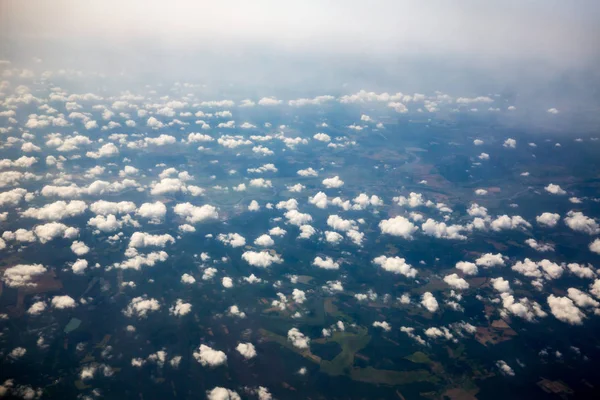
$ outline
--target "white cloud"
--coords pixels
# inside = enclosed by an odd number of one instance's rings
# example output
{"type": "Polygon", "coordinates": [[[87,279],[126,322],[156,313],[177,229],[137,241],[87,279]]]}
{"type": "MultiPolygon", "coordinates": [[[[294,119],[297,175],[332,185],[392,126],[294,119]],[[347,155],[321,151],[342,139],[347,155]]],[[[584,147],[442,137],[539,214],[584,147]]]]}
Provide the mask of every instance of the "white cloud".
{"type": "Polygon", "coordinates": [[[34,229],[34,231],[41,243],[45,243],[57,237],[61,237],[70,239],[78,236],[79,230],[73,227],[69,227],[64,224],[56,222],[52,222],[45,224],[41,225],[37,225],[34,229]]]}
{"type": "Polygon", "coordinates": [[[414,237],[412,236],[418,229],[414,224],[407,219],[401,216],[398,216],[393,218],[385,220],[380,221],[379,226],[382,233],[401,237],[410,240],[414,237]]]}
{"type": "Polygon", "coordinates": [[[465,279],[461,278],[455,273],[448,275],[445,276],[443,280],[451,287],[457,289],[464,290],[469,288],[469,284],[465,279]]]}
{"type": "Polygon", "coordinates": [[[422,295],[421,304],[422,306],[426,308],[429,312],[433,313],[437,311],[439,307],[439,305],[437,301],[431,292],[426,292],[422,295]]]}
{"type": "Polygon", "coordinates": [[[387,332],[391,331],[391,327],[389,323],[385,321],[375,321],[372,325],[373,327],[377,327],[382,329],[386,332],[387,332]]]}
{"type": "Polygon", "coordinates": [[[509,138],[507,139],[506,139],[503,145],[506,148],[516,148],[517,143],[515,139],[509,138]]]}
{"type": "Polygon", "coordinates": [[[237,351],[246,359],[250,359],[256,357],[257,353],[255,348],[253,344],[251,343],[239,343],[236,348],[236,352],[237,351]]]}
{"type": "Polygon", "coordinates": [[[15,288],[27,286],[35,286],[34,280],[36,276],[44,274],[48,270],[42,264],[20,264],[7,268],[4,272],[2,279],[7,286],[15,288]]]}
{"type": "Polygon", "coordinates": [[[197,281],[196,280],[192,275],[185,273],[181,276],[181,282],[187,284],[193,284],[197,281]]]}
{"type": "Polygon", "coordinates": [[[314,177],[318,176],[318,172],[313,169],[309,167],[309,168],[297,171],[297,174],[304,177],[314,177]]]}
{"type": "Polygon", "coordinates": [[[96,159],[116,156],[117,155],[119,154],[119,149],[112,143],[107,143],[102,146],[98,151],[94,152],[90,151],[86,153],[86,156],[90,158],[96,159]]]}
{"type": "Polygon", "coordinates": [[[329,142],[331,141],[331,137],[328,135],[324,133],[318,133],[313,136],[313,137],[315,140],[328,143],[329,142]]]}
{"type": "Polygon", "coordinates": [[[297,210],[289,210],[291,211],[287,211],[284,215],[290,224],[298,226],[301,226],[306,224],[310,222],[312,222],[312,216],[306,213],[301,213],[297,210]]]}
{"type": "Polygon", "coordinates": [[[552,194],[559,195],[565,195],[567,192],[564,190],[558,185],[550,183],[551,184],[547,185],[544,189],[546,189],[544,190],[552,194]]]}
{"type": "Polygon", "coordinates": [[[594,241],[589,244],[589,250],[595,253],[600,254],[600,239],[595,239],[594,241]]]}
{"type": "Polygon", "coordinates": [[[54,221],[60,220],[66,218],[80,215],[87,210],[87,206],[84,201],[74,200],[68,203],[64,201],[58,201],[54,203],[47,204],[40,208],[30,208],[20,213],[23,217],[54,221]]]}
{"type": "Polygon", "coordinates": [[[262,97],[258,102],[259,105],[264,106],[274,106],[279,105],[283,102],[282,101],[277,99],[274,97],[262,97]]]}
{"type": "Polygon", "coordinates": [[[300,349],[307,349],[309,346],[310,340],[311,339],[307,337],[296,328],[293,328],[288,331],[287,336],[288,341],[290,341],[294,347],[296,347],[300,349]]]}
{"type": "Polygon", "coordinates": [[[157,224],[163,221],[167,213],[167,209],[165,205],[161,202],[158,201],[154,203],[143,203],[140,207],[136,212],[136,215],[140,216],[143,218],[149,219],[151,223],[157,224]]]}
{"type": "Polygon", "coordinates": [[[344,185],[344,181],[343,181],[338,177],[340,176],[336,176],[332,178],[327,178],[322,181],[322,183],[325,187],[330,188],[339,188],[344,185]]]}
{"type": "Polygon", "coordinates": [[[241,400],[241,397],[234,391],[221,387],[216,387],[211,390],[207,392],[207,400],[241,400]]]}
{"type": "Polygon", "coordinates": [[[165,247],[167,243],[174,243],[175,239],[171,235],[167,234],[159,234],[155,235],[143,232],[134,232],[130,239],[129,247],[136,248],[143,248],[152,246],[161,247],[165,247]]]}
{"type": "Polygon", "coordinates": [[[373,263],[379,266],[385,270],[396,274],[400,274],[410,278],[415,278],[417,274],[417,270],[413,268],[410,264],[406,263],[406,259],[395,256],[395,257],[380,256],[373,259],[373,263]]]}
{"type": "Polygon", "coordinates": [[[461,225],[447,225],[443,222],[438,222],[432,219],[427,219],[427,221],[420,226],[424,234],[438,238],[446,239],[461,240],[465,240],[468,238],[464,235],[459,233],[467,229],[461,225]]]}
{"type": "Polygon", "coordinates": [[[555,296],[551,294],[547,299],[548,304],[550,308],[551,313],[559,320],[566,323],[573,325],[581,325],[586,316],[583,313],[574,303],[570,298],[566,297],[555,296]]]}
{"type": "Polygon", "coordinates": [[[45,311],[47,307],[46,303],[43,301],[37,301],[31,305],[27,311],[27,314],[32,315],[38,315],[45,311]]]}
{"type": "Polygon", "coordinates": [[[72,308],[76,307],[76,303],[74,299],[71,297],[67,295],[62,295],[60,296],[54,296],[51,300],[51,304],[53,308],[59,309],[63,309],[72,308]]]}
{"type": "Polygon", "coordinates": [[[256,267],[266,268],[270,266],[274,263],[282,263],[283,259],[279,255],[270,253],[266,251],[259,252],[251,251],[247,251],[242,254],[242,259],[246,261],[249,264],[256,267]]]}
{"type": "Polygon", "coordinates": [[[497,291],[501,293],[510,292],[511,290],[510,286],[509,281],[508,281],[501,277],[497,277],[499,278],[493,278],[489,281],[492,283],[492,287],[497,291]]]}
{"type": "Polygon", "coordinates": [[[76,274],[80,275],[84,273],[88,266],[88,264],[87,260],[83,259],[78,259],[73,263],[72,268],[73,273],[76,274]]]}
{"type": "Polygon", "coordinates": [[[193,354],[194,358],[203,366],[214,367],[222,365],[227,362],[227,357],[225,353],[221,351],[214,349],[206,345],[202,344],[193,354]]]}
{"type": "Polygon", "coordinates": [[[188,202],[189,203],[183,203],[177,204],[174,208],[174,212],[180,217],[185,219],[187,223],[193,224],[206,221],[206,220],[217,219],[219,215],[215,207],[211,205],[195,206],[188,202]]]}
{"type": "Polygon", "coordinates": [[[463,272],[463,274],[468,275],[476,275],[478,272],[477,264],[470,262],[461,261],[456,263],[455,267],[463,272]]]}
{"type": "Polygon", "coordinates": [[[509,376],[514,376],[515,374],[513,370],[505,361],[501,360],[500,360],[496,362],[496,365],[501,372],[503,374],[509,376]]]}
{"type": "Polygon", "coordinates": [[[269,235],[265,234],[264,234],[254,240],[254,244],[259,246],[266,247],[270,247],[274,245],[274,241],[273,240],[269,235]]]}
{"type": "Polygon", "coordinates": [[[336,244],[340,243],[343,239],[343,236],[336,232],[330,231],[326,231],[325,234],[326,241],[329,243],[336,244]]]}
{"type": "Polygon", "coordinates": [[[593,235],[600,233],[600,227],[595,219],[585,216],[582,212],[569,211],[564,219],[565,222],[572,230],[593,235]]]}
{"type": "Polygon", "coordinates": [[[475,262],[478,266],[482,267],[487,268],[498,266],[503,266],[506,264],[501,253],[494,254],[490,253],[486,253],[478,258],[475,262]]]}
{"type": "Polygon", "coordinates": [[[148,313],[158,311],[161,306],[157,299],[144,297],[136,297],[131,300],[127,307],[123,312],[125,316],[130,317],[136,316],[140,318],[147,318],[148,313]]]}
{"type": "Polygon", "coordinates": [[[90,205],[90,210],[94,213],[99,215],[120,214],[125,214],[130,213],[136,210],[136,206],[135,203],[129,201],[115,202],[100,200],[90,205]]]}
{"type": "Polygon", "coordinates": [[[339,269],[339,263],[335,262],[332,258],[328,257],[324,259],[318,256],[313,260],[312,264],[322,269],[335,270],[339,269]]]}
{"type": "Polygon", "coordinates": [[[191,312],[192,306],[190,303],[186,303],[181,299],[177,299],[175,304],[169,308],[169,311],[171,315],[178,316],[183,316],[191,312]]]}
{"type": "Polygon", "coordinates": [[[552,244],[546,243],[537,242],[535,239],[531,238],[525,240],[525,243],[535,250],[541,252],[545,252],[554,251],[554,247],[552,244]]]}
{"type": "Polygon", "coordinates": [[[560,214],[545,212],[540,215],[535,217],[538,224],[543,225],[549,227],[555,227],[560,219],[560,214]]]}
{"type": "Polygon", "coordinates": [[[73,252],[74,253],[79,256],[82,256],[88,253],[90,249],[86,244],[80,241],[74,241],[70,247],[73,252]]]}
{"type": "Polygon", "coordinates": [[[514,216],[510,217],[507,215],[501,215],[491,222],[491,226],[492,230],[497,231],[516,229],[521,228],[519,227],[531,228],[531,225],[524,219],[520,216],[514,216]]]}
{"type": "Polygon", "coordinates": [[[309,197],[309,203],[314,205],[319,208],[323,209],[327,208],[328,203],[328,199],[327,195],[323,192],[318,192],[315,196],[309,197]]]}
{"type": "Polygon", "coordinates": [[[236,233],[229,233],[227,234],[219,234],[217,238],[221,242],[234,248],[239,247],[245,246],[246,242],[245,238],[242,236],[236,233]]]}

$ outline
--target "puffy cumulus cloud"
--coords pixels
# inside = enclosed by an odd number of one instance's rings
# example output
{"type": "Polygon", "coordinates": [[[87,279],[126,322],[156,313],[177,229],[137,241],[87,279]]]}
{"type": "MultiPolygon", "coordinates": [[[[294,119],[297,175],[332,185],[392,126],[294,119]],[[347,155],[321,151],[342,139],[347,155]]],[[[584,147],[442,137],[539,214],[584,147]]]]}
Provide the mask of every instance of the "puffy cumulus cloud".
{"type": "Polygon", "coordinates": [[[589,250],[595,253],[600,254],[600,239],[596,239],[588,245],[589,249],[589,250]]]}
{"type": "Polygon", "coordinates": [[[38,162],[38,158],[34,157],[23,156],[15,160],[5,159],[0,159],[0,169],[9,168],[26,168],[30,167],[38,162]]]}
{"type": "Polygon", "coordinates": [[[257,353],[255,347],[252,343],[239,343],[236,348],[236,352],[237,351],[246,359],[251,359],[255,357],[256,357],[257,353]]]}
{"type": "Polygon", "coordinates": [[[154,129],[159,129],[165,126],[164,125],[161,121],[160,121],[154,117],[149,117],[146,122],[146,125],[151,128],[154,129]]]}
{"type": "Polygon", "coordinates": [[[191,224],[199,223],[204,221],[218,219],[219,216],[216,208],[211,205],[195,206],[188,202],[177,204],[174,208],[174,212],[180,217],[185,219],[185,221],[191,224]]]}
{"type": "Polygon", "coordinates": [[[297,237],[300,239],[308,239],[313,235],[317,232],[316,231],[312,226],[308,225],[303,225],[299,226],[301,234],[297,237]]]}
{"type": "Polygon", "coordinates": [[[123,314],[128,317],[132,317],[136,316],[140,318],[146,318],[149,313],[152,312],[158,311],[161,307],[160,303],[155,298],[149,298],[145,296],[140,296],[132,299],[128,305],[124,311],[123,309],[123,314]]]}
{"type": "MultiPolygon", "coordinates": [[[[37,238],[34,232],[24,229],[20,228],[13,232],[11,231],[7,231],[3,232],[2,237],[3,240],[12,241],[13,240],[20,242],[26,242],[31,243],[36,242],[37,238]]],[[[0,249],[5,248],[6,245],[4,241],[0,244],[0,249]]]]}
{"type": "Polygon", "coordinates": [[[512,266],[512,270],[513,270],[525,276],[533,278],[541,278],[543,273],[539,270],[538,263],[534,262],[528,258],[526,258],[522,261],[518,261],[512,266]]]}
{"type": "Polygon", "coordinates": [[[238,393],[229,389],[221,387],[216,387],[211,390],[207,392],[207,400],[242,400],[238,393]]]}
{"type": "Polygon", "coordinates": [[[482,267],[487,268],[498,266],[503,266],[506,264],[501,253],[494,254],[490,253],[486,253],[478,258],[475,262],[478,266],[482,267]]]}
{"type": "Polygon", "coordinates": [[[315,196],[309,197],[309,203],[314,205],[319,208],[323,209],[327,208],[328,203],[328,199],[327,195],[323,192],[318,192],[315,196]]]}
{"type": "Polygon", "coordinates": [[[478,271],[478,268],[476,264],[471,262],[470,262],[461,261],[456,263],[455,268],[456,268],[463,272],[463,274],[468,275],[477,275],[478,271]]]}
{"type": "Polygon", "coordinates": [[[255,239],[254,244],[260,246],[265,247],[269,247],[274,245],[274,241],[273,240],[269,235],[265,234],[264,234],[255,239]]]}
{"type": "Polygon", "coordinates": [[[374,327],[383,329],[386,333],[387,332],[391,331],[391,327],[389,323],[385,321],[376,321],[371,325],[374,327]]]}
{"type": "Polygon", "coordinates": [[[164,178],[159,181],[151,183],[151,189],[150,193],[153,195],[162,195],[170,193],[177,193],[181,192],[185,193],[188,191],[188,187],[186,185],[181,179],[177,178],[164,178]]]}
{"type": "Polygon", "coordinates": [[[362,193],[352,200],[354,204],[352,207],[353,210],[361,210],[366,209],[369,205],[374,206],[381,206],[384,204],[382,199],[376,195],[372,195],[369,197],[366,193],[362,193]]]}
{"type": "Polygon", "coordinates": [[[272,183],[270,180],[266,180],[263,178],[257,178],[255,179],[251,179],[249,183],[252,187],[264,188],[268,188],[272,187],[272,183]]]}
{"type": "Polygon", "coordinates": [[[234,248],[239,247],[245,246],[246,242],[246,239],[242,236],[237,233],[229,233],[227,234],[219,234],[217,238],[220,241],[226,245],[228,245],[234,248]]]}
{"type": "Polygon", "coordinates": [[[123,222],[116,219],[115,215],[110,214],[106,216],[100,215],[93,217],[88,220],[87,225],[94,228],[99,231],[107,233],[112,232],[122,228],[123,222]]]}
{"type": "Polygon", "coordinates": [[[339,263],[335,262],[331,257],[325,257],[325,259],[322,258],[318,256],[313,260],[312,264],[322,269],[335,270],[339,269],[339,263]]]}
{"type": "Polygon", "coordinates": [[[394,257],[380,256],[373,259],[373,263],[380,266],[383,269],[389,272],[396,274],[400,274],[410,278],[415,278],[417,274],[417,270],[407,263],[405,259],[396,256],[394,257]]]}
{"type": "Polygon", "coordinates": [[[590,293],[592,293],[595,297],[600,299],[600,279],[596,279],[590,287],[590,293]]]}
{"type": "Polygon", "coordinates": [[[584,292],[578,289],[574,288],[567,289],[568,296],[578,307],[585,308],[597,308],[600,306],[600,302],[594,300],[591,296],[584,292]]]}
{"type": "Polygon", "coordinates": [[[339,188],[344,185],[344,181],[343,181],[338,177],[340,176],[336,176],[331,178],[327,178],[322,181],[322,184],[327,188],[339,188]]]}
{"type": "Polygon", "coordinates": [[[596,276],[596,272],[590,264],[586,266],[582,264],[574,263],[567,264],[567,268],[571,273],[580,278],[585,279],[594,279],[596,276]]]}
{"type": "Polygon", "coordinates": [[[104,145],[96,152],[91,151],[87,152],[86,155],[88,157],[94,159],[113,157],[119,154],[119,150],[117,146],[116,146],[112,143],[108,143],[104,145]]]}
{"type": "Polygon", "coordinates": [[[34,228],[34,232],[40,241],[41,243],[45,243],[58,237],[62,237],[66,239],[71,239],[76,237],[79,235],[79,231],[77,228],[71,227],[61,223],[55,222],[51,222],[43,225],[38,225],[34,228]]]}
{"type": "Polygon", "coordinates": [[[537,242],[534,238],[530,238],[525,240],[525,243],[531,247],[533,249],[540,252],[547,252],[554,251],[554,247],[552,244],[537,242]]]}
{"type": "Polygon", "coordinates": [[[309,347],[310,339],[301,332],[296,328],[293,328],[288,331],[287,336],[288,341],[290,341],[294,347],[301,349],[306,349],[309,347]]]}
{"type": "Polygon", "coordinates": [[[503,375],[512,376],[516,375],[515,374],[512,368],[503,360],[499,360],[495,363],[497,367],[503,375]]]}
{"type": "Polygon", "coordinates": [[[206,345],[202,344],[193,354],[194,357],[202,366],[215,367],[225,364],[227,361],[227,357],[225,353],[221,351],[212,348],[206,345]]]}
{"type": "Polygon", "coordinates": [[[322,286],[322,289],[330,294],[332,294],[338,292],[343,292],[344,288],[342,284],[339,280],[335,281],[328,281],[327,280],[326,285],[322,286]]]}
{"type": "Polygon", "coordinates": [[[503,147],[508,148],[516,148],[517,143],[515,139],[509,138],[508,139],[507,138],[503,144],[503,147]]]}
{"type": "Polygon", "coordinates": [[[79,256],[82,256],[88,253],[90,249],[86,244],[80,241],[74,241],[70,247],[73,252],[74,253],[79,256]]]}
{"type": "Polygon", "coordinates": [[[313,220],[311,215],[306,213],[302,213],[297,210],[288,210],[284,215],[290,224],[295,225],[300,227],[303,225],[305,225],[313,220]]]}
{"type": "Polygon", "coordinates": [[[260,208],[260,206],[256,200],[252,200],[248,206],[248,210],[252,212],[258,211],[260,208]]]}
{"type": "Polygon", "coordinates": [[[292,297],[295,302],[299,304],[301,304],[305,302],[306,300],[306,293],[303,291],[295,288],[292,293],[292,297]]]}
{"type": "Polygon", "coordinates": [[[585,315],[574,303],[570,298],[566,297],[556,296],[551,294],[547,299],[548,304],[551,312],[558,320],[573,325],[582,325],[585,315]]]}
{"type": "Polygon", "coordinates": [[[328,231],[326,231],[325,234],[325,238],[328,243],[336,244],[340,243],[343,239],[343,236],[336,232],[328,231]]]}
{"type": "Polygon", "coordinates": [[[424,234],[438,238],[445,239],[461,240],[465,240],[468,238],[464,235],[459,233],[467,229],[461,225],[447,225],[443,222],[438,222],[432,219],[427,219],[427,221],[420,226],[424,234]]]}
{"type": "Polygon", "coordinates": [[[40,208],[30,208],[20,213],[24,217],[42,220],[57,221],[66,218],[80,215],[87,210],[87,206],[84,201],[74,200],[68,203],[64,201],[58,201],[54,203],[47,204],[40,208]]]}
{"type": "Polygon", "coordinates": [[[464,279],[460,277],[455,273],[452,274],[448,275],[447,275],[443,278],[444,282],[445,282],[451,287],[457,289],[464,290],[469,288],[469,283],[464,279]]]}
{"type": "Polygon", "coordinates": [[[553,227],[557,225],[557,224],[560,219],[560,215],[556,213],[553,213],[545,212],[540,215],[535,217],[538,224],[549,227],[553,227]]]}
{"type": "Polygon", "coordinates": [[[166,216],[167,210],[166,206],[161,202],[158,201],[153,203],[143,203],[140,207],[135,214],[143,218],[149,219],[151,223],[155,223],[156,224],[162,222],[166,216]]]}
{"type": "Polygon", "coordinates": [[[531,228],[531,225],[524,219],[520,216],[514,216],[510,217],[507,215],[501,215],[491,222],[491,226],[492,230],[497,231],[516,229],[523,227],[527,228],[531,228]]]}
{"type": "Polygon", "coordinates": [[[582,212],[569,211],[564,219],[565,223],[573,230],[579,232],[585,233],[591,235],[600,234],[600,227],[595,219],[585,216],[582,212]]]}
{"type": "Polygon", "coordinates": [[[380,221],[379,226],[382,233],[401,237],[405,239],[412,240],[414,234],[418,229],[414,224],[407,219],[401,216],[399,216],[389,219],[380,221]]]}
{"type": "Polygon", "coordinates": [[[318,172],[313,169],[313,168],[310,167],[306,169],[298,170],[297,173],[298,175],[304,177],[314,177],[318,176],[318,172]]]}
{"type": "Polygon", "coordinates": [[[84,259],[78,259],[73,263],[72,267],[71,267],[74,274],[80,275],[84,274],[84,273],[88,266],[88,261],[84,259]]]}
{"type": "Polygon", "coordinates": [[[543,318],[547,316],[547,314],[537,302],[525,298],[521,298],[517,302],[514,296],[508,293],[501,293],[501,297],[503,308],[503,313],[505,316],[512,315],[522,318],[530,322],[536,321],[539,318],[543,318]]]}
{"type": "Polygon", "coordinates": [[[0,193],[0,207],[9,206],[14,206],[18,205],[21,201],[27,194],[27,190],[21,188],[18,188],[8,191],[0,193]]]}
{"type": "Polygon", "coordinates": [[[41,264],[19,264],[5,269],[2,278],[3,282],[9,287],[16,288],[28,286],[37,286],[34,282],[36,276],[44,274],[48,269],[41,264]]]}
{"type": "Polygon", "coordinates": [[[102,200],[100,200],[95,202],[90,205],[90,209],[93,213],[98,215],[123,214],[127,214],[136,211],[137,207],[134,202],[127,201],[117,202],[113,202],[102,200]]]}
{"type": "Polygon", "coordinates": [[[174,243],[175,239],[169,234],[157,234],[155,235],[143,232],[134,232],[130,239],[129,247],[133,248],[158,247],[165,247],[167,243],[174,243]]]}
{"type": "Polygon", "coordinates": [[[30,306],[27,311],[27,314],[32,315],[39,315],[47,309],[47,304],[43,301],[37,301],[30,306]]]}
{"type": "Polygon", "coordinates": [[[296,199],[289,199],[286,201],[281,201],[277,203],[276,208],[278,209],[295,210],[298,208],[298,203],[296,199]]]}
{"type": "Polygon", "coordinates": [[[283,102],[274,97],[262,97],[258,102],[259,105],[264,106],[274,106],[279,105],[283,102]]]}
{"type": "Polygon", "coordinates": [[[488,210],[484,207],[477,204],[478,203],[472,203],[467,211],[470,216],[475,217],[485,218],[488,214],[487,215],[488,210]]]}
{"type": "Polygon", "coordinates": [[[428,310],[428,311],[432,313],[436,312],[439,308],[439,305],[437,301],[431,292],[425,292],[422,296],[420,304],[428,310]]]}
{"type": "Polygon", "coordinates": [[[336,230],[345,232],[352,230],[356,230],[356,221],[352,220],[346,220],[342,218],[337,215],[330,215],[327,220],[327,225],[332,228],[336,230]]]}
{"type": "Polygon", "coordinates": [[[60,309],[74,308],[77,304],[73,298],[67,295],[62,295],[58,296],[54,296],[51,300],[51,305],[53,308],[60,309]]]}
{"type": "Polygon", "coordinates": [[[228,312],[229,315],[240,318],[245,318],[246,316],[246,314],[242,311],[241,311],[237,305],[233,305],[229,307],[228,312]]]}
{"type": "Polygon", "coordinates": [[[242,254],[242,259],[246,261],[249,264],[256,267],[265,268],[270,267],[274,263],[282,263],[283,259],[278,255],[274,253],[272,254],[267,251],[258,252],[252,251],[247,251],[242,254]]]}
{"type": "Polygon", "coordinates": [[[299,183],[298,183],[294,185],[290,185],[286,186],[289,191],[295,193],[299,193],[303,191],[303,190],[307,188],[303,185],[299,183]]]}
{"type": "Polygon", "coordinates": [[[193,284],[197,281],[196,280],[192,275],[185,273],[181,276],[181,282],[187,284],[193,284]]]}
{"type": "Polygon", "coordinates": [[[402,196],[394,197],[393,200],[399,205],[404,207],[405,206],[411,208],[416,208],[425,205],[425,202],[423,198],[423,195],[419,193],[411,192],[408,197],[402,196]]]}
{"type": "Polygon", "coordinates": [[[288,104],[293,107],[299,107],[311,105],[321,105],[328,102],[335,100],[335,97],[330,95],[322,95],[311,98],[313,99],[307,98],[302,98],[288,101],[288,104]]]}
{"type": "Polygon", "coordinates": [[[491,279],[492,287],[497,291],[501,293],[504,293],[512,291],[511,290],[510,286],[509,281],[508,281],[501,277],[497,277],[499,278],[493,278],[491,279]]]}
{"type": "Polygon", "coordinates": [[[325,142],[327,143],[331,141],[331,137],[328,135],[324,133],[318,133],[314,135],[313,138],[314,139],[318,141],[325,142]]]}
{"type": "Polygon", "coordinates": [[[168,254],[163,251],[157,252],[153,252],[143,255],[138,254],[136,248],[130,248],[126,251],[129,258],[124,261],[120,263],[115,263],[114,266],[116,268],[123,269],[127,269],[140,270],[144,266],[148,266],[152,267],[158,262],[165,262],[168,258],[168,254]]]}
{"type": "Polygon", "coordinates": [[[550,184],[545,187],[544,186],[544,190],[552,194],[559,195],[565,195],[567,192],[564,190],[558,185],[550,183],[550,184]]]}
{"type": "Polygon", "coordinates": [[[192,306],[190,303],[186,303],[181,299],[177,299],[175,304],[170,307],[169,310],[170,314],[176,316],[183,316],[191,312],[192,306]]]}
{"type": "Polygon", "coordinates": [[[25,348],[21,347],[16,347],[9,353],[9,357],[13,358],[14,359],[18,359],[22,357],[26,354],[27,350],[25,348]]]}
{"type": "Polygon", "coordinates": [[[269,234],[272,236],[284,236],[287,232],[283,229],[279,227],[275,227],[269,230],[269,234]]]}

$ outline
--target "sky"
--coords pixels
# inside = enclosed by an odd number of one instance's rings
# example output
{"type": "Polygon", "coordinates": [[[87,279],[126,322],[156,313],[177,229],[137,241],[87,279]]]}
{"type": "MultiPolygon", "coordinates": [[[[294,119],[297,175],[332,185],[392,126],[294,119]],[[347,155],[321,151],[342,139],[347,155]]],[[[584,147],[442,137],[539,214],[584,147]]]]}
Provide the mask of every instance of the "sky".
{"type": "Polygon", "coordinates": [[[483,94],[503,93],[516,97],[519,104],[544,109],[554,106],[573,113],[572,123],[589,118],[599,106],[600,73],[597,66],[600,55],[600,3],[596,1],[478,1],[472,0],[415,2],[394,0],[356,1],[285,1],[261,0],[249,2],[240,0],[209,1],[114,1],[14,1],[1,1],[0,58],[29,64],[32,59],[42,59],[45,68],[69,68],[98,71],[111,76],[127,76],[129,85],[151,81],[201,80],[220,87],[234,86],[237,91],[260,96],[292,94],[296,96],[338,95],[363,89],[371,91],[446,92],[475,96],[483,94]]]}

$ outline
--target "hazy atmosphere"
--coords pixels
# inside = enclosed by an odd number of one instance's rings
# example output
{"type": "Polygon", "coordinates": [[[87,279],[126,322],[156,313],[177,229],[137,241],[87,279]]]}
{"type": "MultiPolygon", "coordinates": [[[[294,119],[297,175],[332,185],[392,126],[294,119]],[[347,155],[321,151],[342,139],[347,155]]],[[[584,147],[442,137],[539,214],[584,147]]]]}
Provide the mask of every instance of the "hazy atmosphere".
{"type": "Polygon", "coordinates": [[[593,1],[217,1],[33,1],[0,1],[0,397],[12,399],[281,399],[590,399],[599,397],[600,257],[600,3],[593,1]]]}

